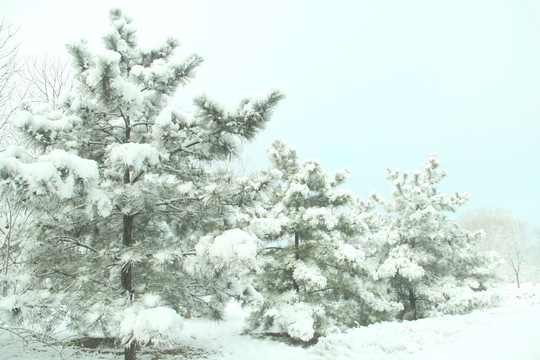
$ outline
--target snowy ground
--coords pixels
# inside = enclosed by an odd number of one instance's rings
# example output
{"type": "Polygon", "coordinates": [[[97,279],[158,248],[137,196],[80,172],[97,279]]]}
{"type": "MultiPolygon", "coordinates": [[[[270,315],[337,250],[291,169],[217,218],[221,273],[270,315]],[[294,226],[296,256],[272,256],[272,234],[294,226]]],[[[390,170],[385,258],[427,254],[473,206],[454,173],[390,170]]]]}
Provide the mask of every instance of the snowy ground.
{"type": "MultiPolygon", "coordinates": [[[[234,304],[229,305],[226,321],[220,323],[197,320],[187,320],[185,326],[185,341],[182,353],[164,355],[144,354],[140,359],[186,359],[231,360],[320,360],[324,359],[341,360],[350,359],[385,360],[396,359],[419,360],[483,359],[496,360],[540,360],[540,286],[529,285],[518,291],[508,287],[509,299],[501,306],[460,316],[443,316],[438,318],[399,323],[383,323],[351,330],[345,333],[323,338],[314,347],[304,348],[266,339],[259,339],[241,334],[245,312],[234,304]]],[[[0,359],[40,360],[49,359],[83,359],[88,360],[122,359],[122,355],[117,352],[89,352],[74,348],[54,348],[37,343],[26,344],[14,336],[5,333],[0,335],[0,359]]]]}

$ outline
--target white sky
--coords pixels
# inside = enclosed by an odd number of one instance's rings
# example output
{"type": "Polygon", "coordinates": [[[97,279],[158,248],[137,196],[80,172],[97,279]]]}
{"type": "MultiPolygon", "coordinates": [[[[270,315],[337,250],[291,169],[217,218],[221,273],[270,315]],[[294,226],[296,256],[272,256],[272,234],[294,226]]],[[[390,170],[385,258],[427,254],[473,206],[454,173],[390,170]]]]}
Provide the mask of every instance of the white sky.
{"type": "Polygon", "coordinates": [[[536,0],[505,0],[401,1],[397,0],[333,1],[204,1],[138,1],[0,0],[0,14],[6,19],[20,25],[19,38],[23,52],[39,56],[46,53],[65,56],[64,43],[85,37],[96,50],[100,50],[100,38],[108,29],[108,9],[118,6],[134,18],[141,44],[157,44],[170,35],[181,40],[180,57],[196,51],[206,59],[194,81],[179,93],[179,104],[187,108],[192,94],[203,91],[229,105],[245,94],[263,92],[271,86],[282,88],[288,96],[279,106],[271,123],[253,144],[246,146],[246,155],[253,169],[265,166],[265,150],[273,138],[282,137],[298,148],[302,156],[321,159],[328,171],[347,166],[352,171],[348,186],[364,198],[371,190],[387,194],[391,185],[385,178],[387,165],[404,169],[420,168],[429,153],[437,153],[450,174],[441,188],[446,191],[470,192],[471,200],[460,212],[488,206],[509,210],[525,222],[540,226],[540,20],[540,2],[536,0]]]}

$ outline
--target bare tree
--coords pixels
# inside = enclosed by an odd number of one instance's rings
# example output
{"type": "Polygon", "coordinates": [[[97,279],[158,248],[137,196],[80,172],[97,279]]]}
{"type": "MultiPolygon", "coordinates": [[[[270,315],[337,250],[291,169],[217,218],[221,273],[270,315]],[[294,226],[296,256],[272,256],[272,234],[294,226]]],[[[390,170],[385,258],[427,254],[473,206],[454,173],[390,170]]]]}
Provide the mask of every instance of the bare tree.
{"type": "MultiPolygon", "coordinates": [[[[69,62],[47,56],[41,57],[30,57],[22,61],[18,53],[19,43],[14,40],[18,29],[9,24],[5,19],[0,24],[0,150],[5,149],[9,144],[20,143],[20,139],[16,136],[11,119],[18,108],[14,105],[24,100],[33,102],[46,103],[55,106],[63,93],[70,91],[74,88],[74,77],[69,62]]],[[[24,203],[13,201],[3,192],[0,196],[0,251],[3,261],[0,267],[2,273],[8,274],[11,266],[15,265],[21,250],[17,241],[17,233],[23,231],[32,214],[25,208],[24,203]]]]}
{"type": "Polygon", "coordinates": [[[25,64],[24,71],[20,72],[21,84],[26,90],[25,98],[33,102],[41,102],[56,105],[59,99],[63,93],[73,90],[75,86],[74,77],[69,62],[53,57],[46,56],[42,57],[30,57],[25,60],[25,64]]]}
{"type": "Polygon", "coordinates": [[[17,61],[17,56],[19,44],[15,39],[15,35],[18,29],[3,19],[0,23],[0,136],[0,148],[5,147],[10,131],[8,131],[9,123],[9,119],[15,110],[13,94],[16,84],[15,80],[17,75],[21,69],[17,61]]]}
{"type": "MultiPolygon", "coordinates": [[[[56,106],[58,100],[62,94],[73,89],[74,83],[69,63],[56,58],[44,57],[32,57],[25,59],[21,57],[18,51],[19,43],[15,40],[18,29],[3,19],[0,23],[0,153],[10,145],[20,145],[24,143],[15,130],[13,122],[13,115],[17,112],[18,106],[23,100],[41,103],[46,103],[56,106]]],[[[28,231],[28,227],[36,218],[26,202],[22,201],[16,191],[4,190],[0,194],[0,297],[4,297],[9,295],[26,296],[28,291],[33,291],[25,285],[25,276],[22,265],[25,257],[25,249],[22,242],[23,234],[28,231]]],[[[20,337],[26,344],[30,341],[38,341],[58,352],[59,358],[62,358],[61,348],[52,335],[55,328],[50,326],[45,329],[32,327],[27,324],[6,324],[0,320],[0,331],[6,331],[20,337]]],[[[27,147],[26,152],[31,154],[34,150],[27,147]]]]}
{"type": "MultiPolygon", "coordinates": [[[[12,125],[11,119],[17,108],[14,104],[19,103],[23,100],[46,103],[55,105],[62,94],[73,89],[74,85],[74,77],[71,71],[69,63],[58,58],[42,57],[31,57],[22,61],[18,53],[19,43],[15,41],[15,35],[18,29],[14,27],[3,19],[0,25],[0,151],[9,145],[19,142],[12,125]]],[[[3,260],[0,268],[2,273],[8,274],[11,266],[16,265],[21,249],[17,240],[18,232],[23,231],[31,216],[31,212],[26,209],[22,202],[13,201],[4,193],[0,195],[0,252],[3,260]]]]}
{"type": "MultiPolygon", "coordinates": [[[[2,147],[18,142],[10,120],[11,116],[15,113],[16,107],[11,105],[16,101],[28,100],[32,102],[45,103],[55,106],[60,96],[74,88],[74,78],[69,63],[56,58],[45,57],[32,57],[24,60],[24,67],[19,67],[16,63],[17,43],[10,48],[7,44],[14,34],[11,28],[3,23],[0,27],[0,36],[4,35],[0,44],[0,59],[2,63],[0,70],[0,83],[1,87],[0,98],[0,106],[1,114],[0,133],[2,137],[2,147]]],[[[8,274],[10,267],[17,264],[17,260],[22,250],[17,240],[17,234],[24,230],[26,224],[30,221],[32,213],[26,208],[24,203],[11,199],[4,192],[0,197],[0,253],[4,261],[0,268],[2,273],[8,274]]],[[[33,149],[26,149],[31,153],[33,149]]]]}
{"type": "Polygon", "coordinates": [[[56,57],[42,56],[32,56],[24,59],[18,54],[19,44],[15,38],[18,29],[4,20],[0,24],[0,150],[11,144],[19,142],[10,120],[18,108],[14,105],[20,103],[24,100],[50,104],[55,106],[63,93],[73,90],[75,82],[71,67],[69,62],[56,57]]]}
{"type": "MultiPolygon", "coordinates": [[[[2,254],[3,263],[0,267],[2,273],[6,275],[8,274],[11,266],[16,265],[21,254],[21,248],[18,235],[25,231],[27,225],[31,219],[32,211],[27,208],[25,203],[17,200],[12,194],[1,193],[0,196],[0,254],[2,254]]],[[[2,292],[5,292],[5,287],[2,292]]]]}
{"type": "Polygon", "coordinates": [[[481,247],[487,250],[493,250],[499,253],[507,265],[503,273],[508,274],[510,271],[519,289],[521,277],[525,256],[526,248],[531,239],[531,233],[525,224],[518,220],[515,216],[508,212],[503,210],[483,209],[463,215],[460,220],[461,224],[467,229],[472,231],[483,230],[486,236],[480,244],[481,247]]]}

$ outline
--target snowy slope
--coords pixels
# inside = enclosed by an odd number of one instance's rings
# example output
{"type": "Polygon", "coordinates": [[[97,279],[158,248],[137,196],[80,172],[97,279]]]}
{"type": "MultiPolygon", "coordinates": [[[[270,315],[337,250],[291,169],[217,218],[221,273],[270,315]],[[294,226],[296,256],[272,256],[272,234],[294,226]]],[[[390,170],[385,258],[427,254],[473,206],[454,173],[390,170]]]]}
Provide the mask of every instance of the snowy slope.
{"type": "MultiPolygon", "coordinates": [[[[185,359],[234,360],[320,360],[324,359],[341,360],[349,359],[388,360],[400,359],[415,360],[461,360],[465,359],[486,360],[540,360],[540,287],[530,287],[517,291],[512,290],[510,298],[501,306],[464,315],[442,317],[402,323],[383,323],[357,329],[320,339],[318,344],[310,348],[304,348],[283,343],[241,335],[246,312],[235,304],[229,304],[226,321],[220,323],[198,320],[186,320],[184,346],[187,352],[186,357],[180,354],[170,355],[166,359],[185,359]]],[[[122,359],[120,353],[90,353],[71,348],[55,349],[39,344],[31,344],[25,349],[22,341],[5,333],[0,338],[0,359],[40,360],[49,359],[122,359]]],[[[142,359],[151,359],[153,354],[145,354],[142,359]]]]}

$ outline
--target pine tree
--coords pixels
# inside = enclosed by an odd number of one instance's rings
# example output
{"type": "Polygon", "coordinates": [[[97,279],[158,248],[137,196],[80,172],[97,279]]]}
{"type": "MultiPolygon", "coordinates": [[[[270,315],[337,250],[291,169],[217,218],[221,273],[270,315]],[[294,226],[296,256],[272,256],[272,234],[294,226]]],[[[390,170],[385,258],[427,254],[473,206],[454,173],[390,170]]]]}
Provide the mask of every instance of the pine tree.
{"type": "MultiPolygon", "coordinates": [[[[0,158],[2,186],[15,189],[21,200],[38,211],[41,217],[24,240],[26,269],[34,274],[31,287],[58,296],[73,328],[84,334],[97,331],[120,340],[125,347],[125,359],[135,359],[137,345],[168,343],[175,340],[182,325],[181,316],[198,314],[219,317],[224,303],[229,295],[243,297],[246,292],[237,279],[239,265],[249,265],[256,254],[256,241],[246,233],[236,228],[236,207],[248,205],[258,195],[230,175],[216,172],[214,164],[238,154],[240,141],[250,140],[264,127],[282,94],[274,89],[261,98],[243,98],[235,109],[227,110],[204,94],[194,99],[195,112],[187,115],[167,105],[179,86],[189,81],[203,58],[194,54],[182,61],[174,60],[173,53],[180,43],[170,37],[159,47],[149,50],[139,49],[131,19],[118,10],[111,10],[111,30],[104,38],[105,51],[96,55],[91,53],[84,42],[68,45],[68,51],[73,56],[78,90],[61,100],[56,107],[23,105],[15,123],[44,154],[33,160],[3,154],[0,158]]],[[[16,315],[19,319],[32,320],[27,308],[20,307],[16,315]]]]}
{"type": "Polygon", "coordinates": [[[279,173],[281,177],[271,190],[265,204],[255,211],[255,218],[251,221],[250,228],[257,236],[265,241],[266,247],[262,256],[262,272],[256,279],[257,289],[263,294],[264,300],[252,315],[250,325],[253,330],[276,331],[303,341],[361,323],[365,324],[380,319],[399,308],[399,304],[393,303],[389,297],[383,281],[376,281],[370,268],[371,264],[361,247],[362,239],[367,230],[361,213],[352,210],[355,205],[355,197],[350,191],[338,189],[346,181],[347,169],[328,174],[317,160],[309,159],[301,162],[295,149],[287,146],[284,140],[275,140],[267,152],[272,166],[266,173],[279,173]]]}
{"type": "Polygon", "coordinates": [[[433,315],[435,313],[461,313],[490,301],[491,293],[487,291],[491,277],[491,265],[494,261],[490,255],[478,252],[475,245],[481,234],[466,231],[453,219],[446,214],[453,211],[468,199],[468,195],[459,193],[447,194],[441,192],[436,188],[448,173],[440,170],[440,162],[435,155],[431,155],[423,165],[423,170],[416,170],[411,173],[388,168],[388,179],[394,183],[391,192],[392,200],[386,202],[387,215],[386,224],[380,233],[381,265],[377,272],[383,276],[393,275],[392,283],[399,300],[404,308],[401,317],[405,319],[416,319],[433,315]]]}

